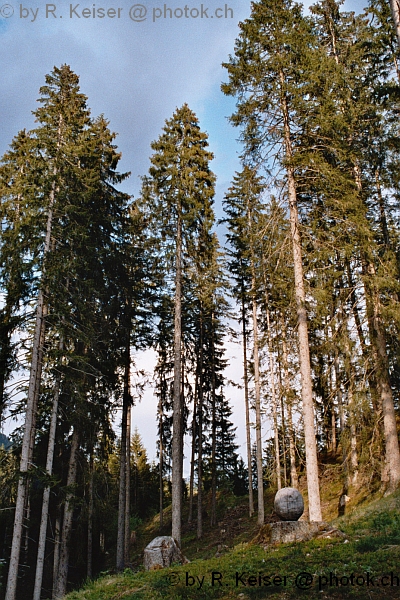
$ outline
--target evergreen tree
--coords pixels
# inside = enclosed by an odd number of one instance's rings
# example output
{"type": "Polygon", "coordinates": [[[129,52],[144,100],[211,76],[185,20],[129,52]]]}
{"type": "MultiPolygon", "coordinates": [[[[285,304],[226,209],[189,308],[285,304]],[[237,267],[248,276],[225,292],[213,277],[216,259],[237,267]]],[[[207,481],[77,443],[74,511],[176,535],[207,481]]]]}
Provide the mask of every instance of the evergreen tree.
{"type": "Polygon", "coordinates": [[[154,219],[151,227],[157,232],[159,241],[164,241],[160,258],[165,266],[165,273],[173,276],[174,282],[174,375],[173,398],[172,478],[172,535],[180,545],[181,539],[182,484],[183,454],[183,421],[184,409],[182,393],[182,304],[183,259],[193,256],[196,240],[204,220],[211,218],[211,205],[214,192],[215,178],[208,165],[213,155],[206,149],[208,145],[206,134],[201,131],[196,117],[187,105],[183,105],[165,124],[164,131],[158,140],[152,143],[153,154],[148,177],[144,181],[142,196],[143,200],[148,203],[154,219]]]}

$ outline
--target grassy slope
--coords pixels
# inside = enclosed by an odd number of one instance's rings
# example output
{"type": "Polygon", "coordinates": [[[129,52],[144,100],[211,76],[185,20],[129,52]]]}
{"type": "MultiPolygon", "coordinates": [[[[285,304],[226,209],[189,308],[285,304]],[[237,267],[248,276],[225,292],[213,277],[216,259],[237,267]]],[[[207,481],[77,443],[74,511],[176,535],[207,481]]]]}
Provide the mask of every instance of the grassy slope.
{"type": "MultiPolygon", "coordinates": [[[[400,598],[400,491],[385,498],[377,498],[371,502],[364,486],[351,492],[350,505],[359,505],[345,516],[336,518],[338,493],[335,478],[328,468],[321,485],[324,517],[346,533],[346,538],[319,539],[308,542],[271,547],[266,550],[252,542],[258,531],[255,517],[249,518],[247,512],[247,500],[235,498],[226,494],[219,497],[218,526],[205,528],[204,540],[197,541],[195,528],[185,524],[182,541],[182,547],[191,564],[148,573],[142,571],[140,566],[144,546],[159,533],[157,517],[142,526],[137,535],[137,543],[133,553],[134,572],[127,570],[123,575],[108,575],[67,596],[67,600],[148,600],[219,599],[224,600],[254,598],[336,598],[385,599],[400,598]],[[296,587],[296,577],[301,573],[310,573],[314,582],[304,591],[296,587]],[[358,585],[354,579],[346,585],[336,585],[335,577],[364,577],[366,583],[369,572],[370,584],[358,585]],[[277,577],[274,585],[258,585],[258,575],[277,577]],[[390,575],[393,571],[395,586],[381,584],[376,578],[389,573],[389,579],[382,580],[384,584],[391,583],[390,575]],[[218,574],[212,586],[212,572],[221,574],[221,580],[217,581],[218,574]],[[254,587],[248,584],[249,576],[256,576],[254,587]],[[327,584],[332,574],[332,585],[327,584]],[[203,584],[198,583],[204,577],[203,584]]],[[[266,515],[273,521],[272,510],[273,492],[266,492],[266,515]]],[[[170,534],[167,509],[165,533],[170,534]]]]}

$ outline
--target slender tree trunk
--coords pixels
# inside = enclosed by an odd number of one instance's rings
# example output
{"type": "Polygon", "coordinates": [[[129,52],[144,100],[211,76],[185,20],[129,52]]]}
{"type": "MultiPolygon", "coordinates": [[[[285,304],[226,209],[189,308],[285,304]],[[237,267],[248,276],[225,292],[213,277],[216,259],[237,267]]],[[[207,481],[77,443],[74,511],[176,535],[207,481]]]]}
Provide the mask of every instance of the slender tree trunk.
{"type": "Polygon", "coordinates": [[[92,449],[90,454],[89,473],[89,488],[88,493],[89,497],[88,510],[88,520],[87,543],[87,579],[91,580],[93,576],[93,572],[92,568],[93,562],[93,525],[94,503],[94,468],[93,451],[92,449]]]}
{"type": "Polygon", "coordinates": [[[348,494],[349,484],[348,462],[347,457],[348,446],[346,434],[346,429],[345,416],[343,402],[343,397],[340,382],[341,384],[338,350],[335,351],[334,365],[335,371],[336,393],[339,411],[340,433],[340,440],[342,448],[342,458],[343,480],[343,490],[342,495],[348,494]]]}
{"type": "Polygon", "coordinates": [[[120,462],[119,496],[118,507],[118,522],[117,545],[116,564],[117,570],[123,570],[125,566],[125,561],[126,539],[125,541],[126,525],[127,473],[127,468],[128,445],[131,441],[127,439],[128,429],[128,418],[130,403],[129,374],[130,366],[130,361],[129,340],[127,344],[124,378],[123,407],[122,412],[121,435],[120,462]]]}
{"type": "Polygon", "coordinates": [[[198,398],[198,421],[199,425],[198,438],[198,483],[197,506],[197,539],[201,539],[203,534],[202,513],[202,465],[202,454],[203,420],[203,313],[203,308],[201,303],[200,305],[200,322],[199,345],[199,365],[198,369],[199,375],[198,398]]]}
{"type": "Polygon", "coordinates": [[[24,526],[23,539],[23,551],[22,553],[24,558],[22,559],[24,560],[23,564],[28,565],[29,541],[29,525],[31,510],[30,494],[28,489],[25,509],[26,521],[26,525],[24,526]]]}
{"type": "Polygon", "coordinates": [[[283,450],[282,454],[283,454],[282,460],[283,464],[283,486],[286,487],[287,485],[287,476],[286,443],[286,438],[285,434],[286,428],[285,412],[284,407],[283,395],[281,395],[280,400],[281,415],[282,431],[282,446],[283,450]]]}
{"type": "Polygon", "coordinates": [[[216,388],[215,365],[215,351],[214,328],[214,312],[212,315],[212,337],[211,341],[212,347],[212,380],[211,384],[212,404],[212,425],[211,468],[211,526],[215,526],[217,521],[216,518],[216,505],[217,483],[216,453],[216,388]]]}
{"type": "Polygon", "coordinates": [[[397,0],[389,0],[393,19],[395,30],[398,45],[400,51],[400,8],[399,1],[397,0]]]}
{"type": "Polygon", "coordinates": [[[60,550],[61,528],[61,510],[58,506],[55,522],[54,533],[54,545],[53,568],[53,590],[52,599],[54,600],[55,596],[57,581],[59,565],[60,557],[60,550]]]}
{"type": "MultiPolygon", "coordinates": [[[[311,522],[322,520],[320,497],[317,453],[314,418],[314,412],[312,386],[310,358],[306,307],[301,245],[300,238],[296,188],[293,168],[288,165],[287,170],[289,207],[290,211],[290,221],[294,266],[295,294],[297,307],[298,325],[299,355],[302,393],[303,414],[306,456],[306,467],[309,505],[309,517],[311,522]]],[[[284,138],[286,158],[290,160],[292,156],[292,150],[287,102],[284,90],[284,76],[282,71],[280,74],[282,89],[281,107],[284,124],[284,138]]]]}
{"type": "Polygon", "coordinates": [[[159,511],[160,517],[159,524],[160,532],[163,527],[164,516],[163,511],[163,488],[164,484],[163,479],[164,457],[163,455],[164,451],[163,436],[163,392],[160,396],[158,411],[159,411],[159,475],[159,511]]]}
{"type": "Polygon", "coordinates": [[[353,484],[357,482],[358,476],[358,464],[357,441],[354,410],[354,402],[352,386],[350,381],[348,391],[348,403],[350,426],[350,463],[352,475],[351,479],[353,484]]]}
{"type": "Polygon", "coordinates": [[[277,399],[274,376],[274,363],[271,348],[270,322],[268,306],[268,301],[267,304],[266,312],[267,324],[267,345],[270,367],[271,397],[272,395],[272,410],[274,430],[274,439],[275,459],[277,483],[277,488],[279,491],[282,487],[280,463],[279,433],[277,415],[277,399]]]}
{"type": "Polygon", "coordinates": [[[12,354],[11,339],[13,329],[12,322],[12,311],[15,310],[15,303],[11,301],[11,294],[7,293],[1,326],[0,353],[0,428],[2,427],[3,419],[3,413],[5,409],[6,403],[4,395],[5,390],[9,359],[12,354]]]}
{"type": "Polygon", "coordinates": [[[217,436],[216,409],[215,402],[216,404],[215,389],[215,380],[214,361],[213,364],[212,389],[212,397],[211,416],[212,420],[211,431],[211,525],[217,525],[217,471],[216,454],[217,436]]]}
{"type": "Polygon", "coordinates": [[[331,451],[333,455],[336,455],[337,448],[336,429],[336,418],[335,406],[333,401],[332,399],[331,406],[331,451]]]}
{"type": "Polygon", "coordinates": [[[346,335],[345,346],[346,353],[345,364],[345,368],[347,381],[348,409],[349,420],[350,438],[350,456],[351,478],[352,484],[356,483],[358,476],[358,462],[357,443],[354,405],[353,386],[353,366],[351,360],[351,355],[350,344],[348,335],[346,335]]]}
{"type": "Polygon", "coordinates": [[[296,467],[296,458],[295,445],[292,410],[292,400],[290,392],[290,383],[289,376],[288,357],[286,339],[286,329],[284,325],[283,318],[281,318],[282,347],[283,357],[283,364],[284,382],[287,411],[288,425],[289,447],[290,468],[291,482],[291,486],[297,489],[298,487],[298,479],[296,467]]]}
{"type": "Polygon", "coordinates": [[[245,307],[243,294],[245,293],[242,290],[242,333],[243,355],[244,383],[245,412],[246,426],[246,436],[247,458],[249,489],[249,516],[252,517],[254,513],[253,484],[252,477],[252,466],[251,443],[250,423],[249,404],[248,368],[247,359],[247,343],[246,320],[245,307]]]}
{"type": "Polygon", "coordinates": [[[196,436],[197,432],[197,427],[196,423],[197,419],[197,407],[198,385],[198,369],[196,369],[196,373],[194,393],[194,402],[192,424],[192,436],[190,472],[189,493],[189,508],[188,523],[190,524],[193,519],[193,507],[194,485],[195,463],[196,436]]]}
{"type": "Polygon", "coordinates": [[[79,443],[79,435],[77,427],[75,425],[72,437],[67,482],[68,491],[65,502],[61,544],[60,545],[60,556],[58,572],[56,583],[55,600],[60,600],[66,595],[68,574],[69,552],[70,551],[69,544],[71,535],[74,506],[74,494],[70,488],[75,485],[77,472],[77,463],[79,443]]]}
{"type": "MultiPolygon", "coordinates": [[[[371,341],[375,348],[377,380],[379,394],[383,417],[385,446],[385,459],[389,477],[388,492],[392,492],[396,490],[400,483],[400,453],[393,397],[389,376],[389,370],[385,336],[381,316],[381,311],[378,293],[374,289],[374,284],[369,285],[369,281],[366,285],[366,292],[372,296],[371,300],[373,331],[371,337],[371,341]]],[[[370,261],[367,267],[368,275],[375,277],[375,271],[372,263],[370,261]]]]}
{"type": "Polygon", "coordinates": [[[375,179],[379,206],[381,230],[385,247],[388,249],[390,248],[390,240],[387,222],[386,214],[382,192],[380,182],[379,170],[377,168],[375,171],[375,179]]]}
{"type": "MultiPolygon", "coordinates": [[[[47,315],[47,304],[45,300],[44,291],[40,289],[38,296],[32,354],[25,419],[25,423],[20,465],[20,474],[18,485],[12,543],[5,600],[15,600],[16,596],[19,560],[22,536],[23,520],[23,514],[27,496],[27,476],[32,462],[36,425],[36,417],[40,384],[45,333],[45,319],[47,315]]],[[[46,230],[43,264],[43,275],[45,270],[45,261],[50,250],[54,199],[55,201],[55,183],[53,182],[50,198],[46,230]]]]}
{"type": "Polygon", "coordinates": [[[253,298],[252,302],[253,310],[253,340],[255,391],[256,423],[256,456],[257,470],[258,492],[258,525],[264,525],[264,500],[263,477],[262,454],[262,443],[261,420],[261,395],[260,384],[259,361],[258,335],[257,314],[257,309],[256,300],[254,296],[255,290],[255,280],[253,275],[253,298]]]}
{"type": "Polygon", "coordinates": [[[361,347],[364,359],[368,358],[367,357],[367,347],[364,333],[361,322],[355,288],[352,275],[350,261],[346,260],[346,268],[347,276],[350,292],[351,307],[353,314],[361,347]]]}
{"type": "Polygon", "coordinates": [[[176,264],[175,295],[174,306],[175,310],[174,321],[174,382],[173,415],[172,458],[172,536],[180,547],[181,543],[182,488],[183,462],[182,450],[183,440],[183,411],[181,389],[181,364],[182,360],[181,349],[182,338],[181,329],[181,296],[182,274],[182,223],[181,208],[179,204],[178,209],[178,214],[176,238],[176,264]]]}
{"type": "MultiPolygon", "coordinates": [[[[364,278],[364,285],[366,297],[366,306],[374,361],[376,369],[376,380],[381,410],[383,415],[383,423],[385,446],[385,460],[384,471],[387,470],[389,479],[387,491],[392,492],[396,490],[400,483],[400,451],[397,430],[396,416],[389,374],[389,364],[387,355],[385,334],[382,320],[379,293],[376,287],[376,274],[373,262],[366,249],[362,256],[362,267],[364,278]]],[[[358,191],[362,193],[362,183],[360,167],[355,163],[353,171],[358,191]]],[[[395,23],[398,34],[399,10],[398,3],[395,23]]],[[[392,12],[394,4],[397,0],[391,0],[392,12]]]]}
{"type": "Polygon", "coordinates": [[[122,414],[121,433],[120,462],[119,492],[118,511],[118,525],[117,542],[116,567],[119,571],[123,570],[125,565],[124,559],[125,541],[125,513],[126,491],[126,469],[127,447],[127,441],[126,437],[127,429],[127,419],[128,405],[127,398],[124,393],[122,414]]]}
{"type": "MultiPolygon", "coordinates": [[[[46,539],[50,497],[50,484],[47,484],[43,493],[42,510],[39,537],[35,581],[34,587],[33,600],[40,600],[43,574],[46,539]]],[[[61,379],[61,374],[59,371],[56,376],[50,425],[46,465],[46,475],[51,478],[53,465],[55,446],[56,433],[58,409],[61,379]]],[[[60,352],[65,346],[62,337],[59,344],[60,352]]]]}
{"type": "Polygon", "coordinates": [[[128,376],[128,391],[129,401],[127,413],[127,432],[126,439],[127,437],[126,450],[126,478],[125,501],[125,522],[124,545],[124,558],[125,566],[129,565],[130,561],[130,497],[131,475],[131,471],[130,467],[131,463],[131,412],[130,389],[130,377],[129,375],[130,367],[129,363],[127,378],[128,376]]]}

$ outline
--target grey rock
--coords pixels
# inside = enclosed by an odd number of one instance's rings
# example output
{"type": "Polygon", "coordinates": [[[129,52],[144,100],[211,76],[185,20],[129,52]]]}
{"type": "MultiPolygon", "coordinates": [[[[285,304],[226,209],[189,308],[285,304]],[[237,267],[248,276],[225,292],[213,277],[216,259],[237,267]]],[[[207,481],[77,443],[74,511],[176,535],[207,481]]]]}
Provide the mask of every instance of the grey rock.
{"type": "Polygon", "coordinates": [[[144,551],[144,566],[145,570],[156,570],[168,567],[170,567],[172,563],[179,563],[184,564],[188,562],[187,560],[183,555],[176,541],[171,536],[158,536],[150,542],[144,551]]]}
{"type": "Polygon", "coordinates": [[[265,548],[273,544],[288,543],[306,541],[316,538],[331,538],[335,537],[344,538],[345,534],[337,529],[324,522],[314,522],[310,523],[305,521],[284,521],[267,524],[263,526],[256,541],[265,548]]]}
{"type": "Polygon", "coordinates": [[[280,489],[275,496],[274,505],[274,509],[277,515],[284,521],[297,521],[302,515],[304,511],[304,503],[302,495],[297,489],[290,487],[280,489]]]}
{"type": "Polygon", "coordinates": [[[285,543],[311,540],[313,536],[313,531],[309,523],[302,521],[285,521],[283,522],[272,523],[270,526],[270,543],[285,543]]]}

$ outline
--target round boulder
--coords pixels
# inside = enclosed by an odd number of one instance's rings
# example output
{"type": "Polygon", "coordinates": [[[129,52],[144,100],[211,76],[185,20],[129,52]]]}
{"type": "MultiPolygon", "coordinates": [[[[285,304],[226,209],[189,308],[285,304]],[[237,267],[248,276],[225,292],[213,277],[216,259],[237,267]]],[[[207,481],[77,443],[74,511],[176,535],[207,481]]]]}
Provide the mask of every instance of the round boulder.
{"type": "Polygon", "coordinates": [[[304,504],[302,494],[297,489],[290,487],[280,489],[275,496],[274,503],[274,508],[277,515],[284,521],[296,521],[300,518],[304,511],[304,504]]]}

